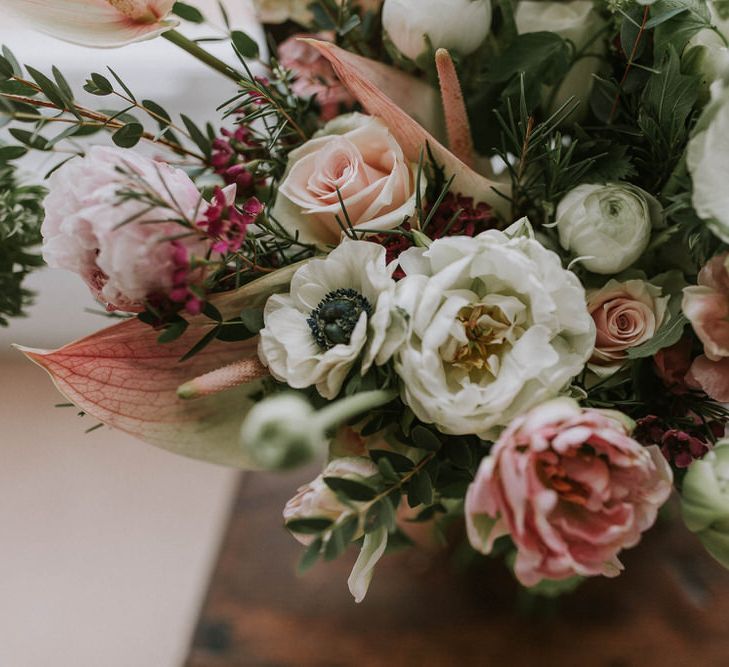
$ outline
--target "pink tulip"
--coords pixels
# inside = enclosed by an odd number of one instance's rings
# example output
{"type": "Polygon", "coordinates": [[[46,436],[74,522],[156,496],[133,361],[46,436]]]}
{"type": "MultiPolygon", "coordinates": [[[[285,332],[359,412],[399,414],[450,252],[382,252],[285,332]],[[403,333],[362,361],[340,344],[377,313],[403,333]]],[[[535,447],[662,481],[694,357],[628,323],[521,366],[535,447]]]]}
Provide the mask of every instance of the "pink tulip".
{"type": "Polygon", "coordinates": [[[544,579],[559,580],[575,576],[616,576],[623,569],[618,557],[620,550],[637,545],[642,533],[653,525],[659,508],[668,498],[672,487],[672,472],[657,446],[644,447],[630,437],[626,418],[618,414],[580,408],[572,399],[557,399],[540,406],[514,421],[503,433],[481,465],[467,493],[465,510],[470,543],[480,552],[489,553],[498,537],[509,534],[517,549],[515,575],[526,586],[532,586],[544,579]]]}
{"type": "Polygon", "coordinates": [[[62,40],[90,47],[118,47],[130,43],[152,38],[175,26],[177,21],[166,19],[174,4],[174,0],[4,0],[3,7],[13,15],[27,22],[31,27],[62,40]]]}

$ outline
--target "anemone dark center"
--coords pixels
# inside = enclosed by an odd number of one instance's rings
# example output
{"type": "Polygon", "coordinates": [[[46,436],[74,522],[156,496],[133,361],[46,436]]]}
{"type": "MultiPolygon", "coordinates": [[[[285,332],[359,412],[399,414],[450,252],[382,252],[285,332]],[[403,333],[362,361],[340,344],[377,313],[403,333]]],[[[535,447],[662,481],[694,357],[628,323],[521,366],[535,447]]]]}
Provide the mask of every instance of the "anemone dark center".
{"type": "Polygon", "coordinates": [[[328,293],[325,297],[312,312],[307,321],[318,345],[324,350],[328,350],[337,345],[349,343],[353,332],[363,312],[370,318],[372,312],[372,308],[368,300],[356,290],[350,289],[339,289],[328,293]]]}

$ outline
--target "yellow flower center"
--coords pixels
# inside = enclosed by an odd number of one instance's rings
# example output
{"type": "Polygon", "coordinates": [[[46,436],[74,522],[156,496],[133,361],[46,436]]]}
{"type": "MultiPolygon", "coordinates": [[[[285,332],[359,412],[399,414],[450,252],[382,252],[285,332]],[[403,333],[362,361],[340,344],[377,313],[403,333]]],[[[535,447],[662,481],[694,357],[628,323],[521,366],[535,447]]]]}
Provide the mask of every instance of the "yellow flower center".
{"type": "Polygon", "coordinates": [[[467,306],[460,311],[457,319],[462,325],[467,342],[456,349],[454,356],[451,363],[469,372],[473,370],[487,371],[495,375],[498,371],[498,359],[506,346],[511,344],[514,339],[514,326],[502,309],[497,306],[480,304],[467,306]]]}

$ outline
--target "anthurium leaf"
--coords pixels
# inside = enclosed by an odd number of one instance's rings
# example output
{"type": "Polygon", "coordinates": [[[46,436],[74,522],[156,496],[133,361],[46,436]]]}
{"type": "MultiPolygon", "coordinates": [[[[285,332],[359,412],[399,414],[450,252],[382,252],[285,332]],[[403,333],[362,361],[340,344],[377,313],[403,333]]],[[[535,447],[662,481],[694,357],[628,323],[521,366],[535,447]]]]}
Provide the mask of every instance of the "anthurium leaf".
{"type": "MultiPolygon", "coordinates": [[[[240,426],[246,411],[253,405],[250,397],[258,388],[258,382],[192,401],[184,401],[177,396],[178,387],[191,379],[232,363],[256,356],[257,338],[233,343],[213,341],[197,354],[183,363],[180,359],[215,323],[205,317],[192,318],[183,334],[171,343],[157,343],[159,332],[135,318],[113,326],[54,351],[18,348],[29,358],[47,371],[62,394],[86,413],[106,424],[126,432],[144,441],[179,454],[219,464],[243,468],[251,467],[243,452],[239,439],[240,426]]],[[[287,287],[295,267],[280,270],[230,293],[220,295],[213,301],[223,317],[234,317],[244,307],[262,306],[270,295],[287,287]]]]}

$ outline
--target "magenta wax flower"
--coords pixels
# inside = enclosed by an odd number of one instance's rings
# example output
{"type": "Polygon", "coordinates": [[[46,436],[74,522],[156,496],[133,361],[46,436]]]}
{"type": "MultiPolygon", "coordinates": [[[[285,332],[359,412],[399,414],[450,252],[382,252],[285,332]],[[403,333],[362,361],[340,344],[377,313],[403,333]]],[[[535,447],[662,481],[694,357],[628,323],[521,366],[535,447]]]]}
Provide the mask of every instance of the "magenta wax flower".
{"type": "Polygon", "coordinates": [[[237,252],[242,246],[245,240],[248,228],[263,211],[263,205],[257,198],[250,198],[240,210],[234,205],[236,189],[232,188],[223,189],[216,187],[213,196],[213,200],[205,212],[203,219],[197,224],[213,241],[212,250],[222,254],[237,252]]]}
{"type": "Polygon", "coordinates": [[[202,234],[184,225],[186,219],[192,225],[195,217],[205,212],[206,207],[196,186],[184,171],[126,150],[96,146],[90,149],[84,158],[73,160],[54,173],[49,182],[49,193],[44,204],[46,215],[42,229],[44,258],[49,266],[73,271],[82,277],[96,298],[110,310],[137,312],[144,310],[146,301],[181,296],[181,289],[201,285],[204,280],[204,271],[192,268],[191,257],[204,258],[210,249],[210,243],[202,234]]]}
{"type": "Polygon", "coordinates": [[[240,125],[233,131],[223,128],[219,137],[214,140],[212,146],[211,165],[216,173],[222,177],[227,185],[236,185],[239,195],[252,191],[256,184],[253,174],[249,170],[246,163],[252,158],[254,153],[261,148],[260,143],[246,126],[240,125]]]}
{"type": "Polygon", "coordinates": [[[626,418],[622,415],[581,408],[571,399],[556,399],[540,406],[514,421],[503,433],[481,465],[467,493],[465,510],[470,543],[480,552],[489,554],[497,537],[509,535],[517,548],[515,575],[524,586],[534,586],[544,579],[559,580],[575,576],[617,576],[623,567],[617,557],[621,550],[638,544],[642,533],[653,525],[659,508],[670,496],[673,473],[657,447],[644,448],[630,436],[626,418]]]}

